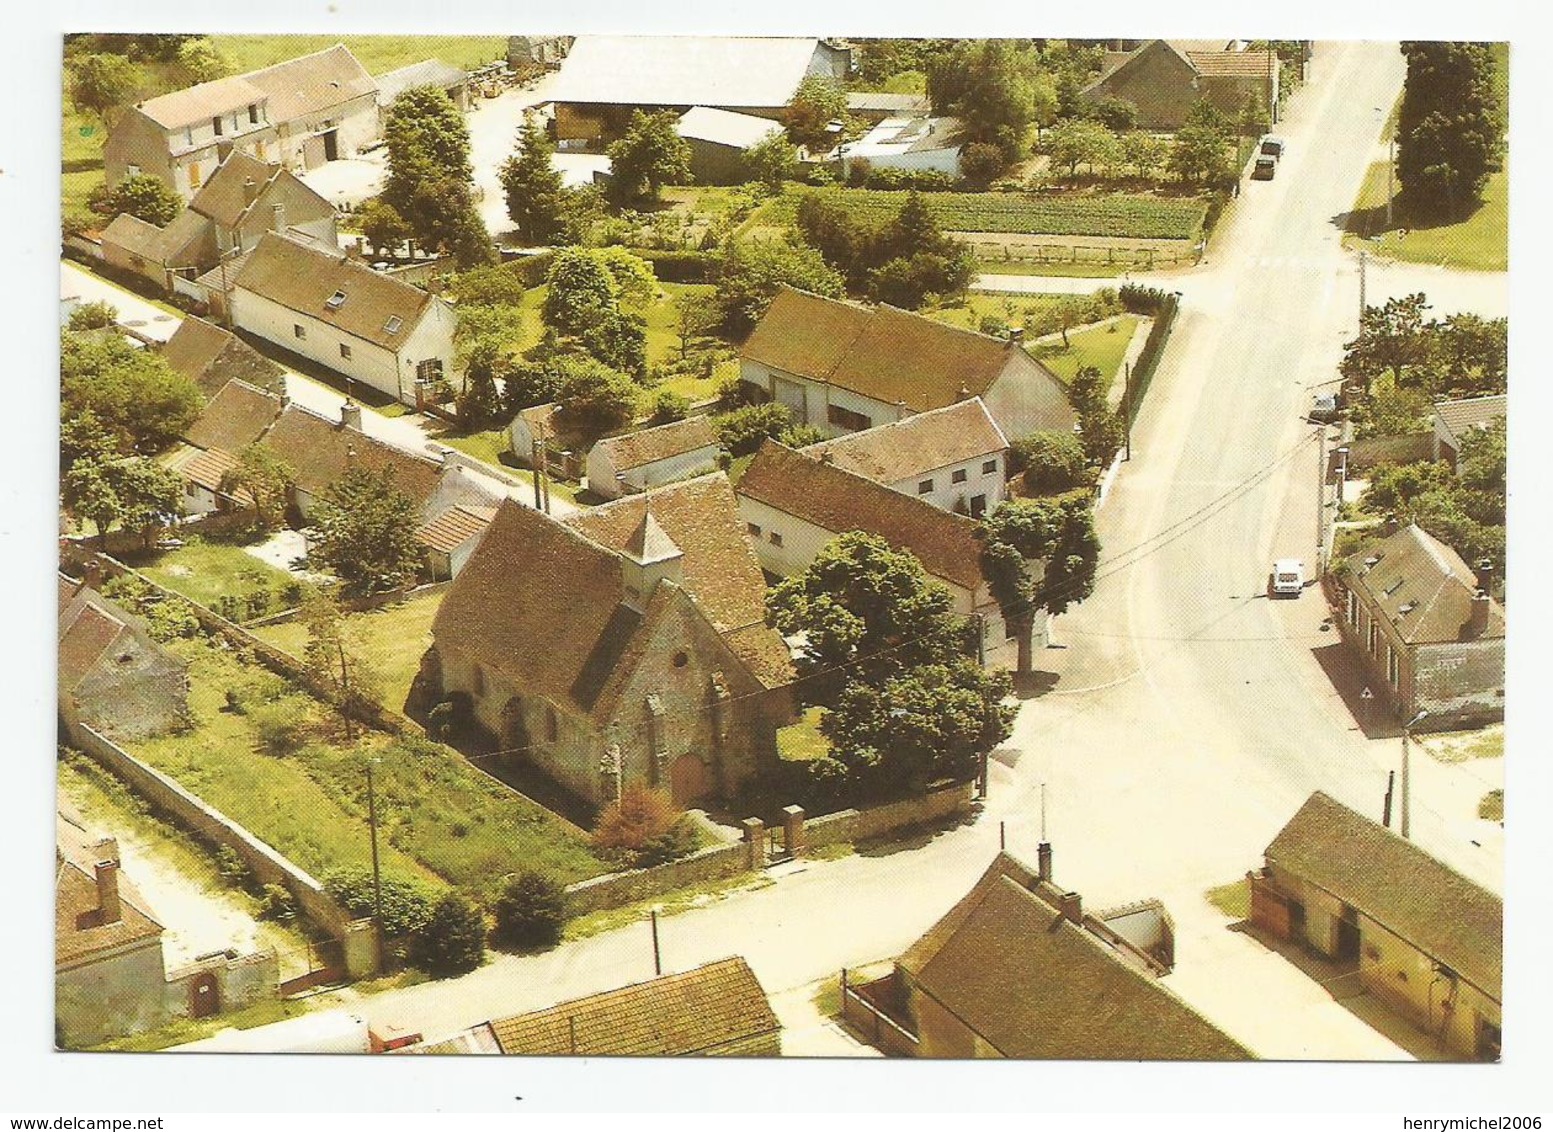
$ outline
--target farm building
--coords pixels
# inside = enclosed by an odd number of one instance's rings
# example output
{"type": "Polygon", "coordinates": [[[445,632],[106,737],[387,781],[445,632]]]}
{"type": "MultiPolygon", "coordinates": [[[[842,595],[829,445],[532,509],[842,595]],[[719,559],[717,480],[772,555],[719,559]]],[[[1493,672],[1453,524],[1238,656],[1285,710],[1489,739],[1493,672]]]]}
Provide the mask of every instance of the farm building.
{"type": "Polygon", "coordinates": [[[589,450],[586,461],[588,487],[595,494],[611,500],[628,491],[635,492],[712,470],[720,449],[716,434],[706,416],[694,416],[675,422],[603,439],[589,450]]]}
{"type": "Polygon", "coordinates": [[[844,174],[850,174],[855,161],[865,161],[870,168],[941,172],[953,177],[959,176],[962,125],[955,117],[890,117],[878,123],[862,139],[839,146],[837,153],[844,174]]]}
{"type": "Polygon", "coordinates": [[[1176,130],[1184,123],[1188,111],[1198,100],[1205,100],[1233,120],[1239,117],[1250,94],[1256,93],[1271,122],[1279,119],[1280,62],[1274,50],[1249,50],[1243,41],[1207,40],[1150,40],[1130,52],[1109,53],[1100,77],[1080,93],[1091,104],[1109,98],[1120,98],[1137,106],[1139,128],[1154,130],[1176,130]]]}
{"type": "Polygon", "coordinates": [[[718,109],[698,106],[687,111],[678,121],[677,131],[690,147],[692,174],[696,183],[709,185],[742,183],[751,179],[744,156],[745,151],[782,132],[784,127],[770,119],[718,109]]]}

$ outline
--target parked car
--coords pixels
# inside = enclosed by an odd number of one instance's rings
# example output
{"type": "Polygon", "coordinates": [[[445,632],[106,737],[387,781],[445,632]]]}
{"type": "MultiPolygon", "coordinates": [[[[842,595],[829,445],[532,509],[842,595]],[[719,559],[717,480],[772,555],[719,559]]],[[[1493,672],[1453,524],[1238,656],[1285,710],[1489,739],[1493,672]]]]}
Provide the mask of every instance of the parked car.
{"type": "Polygon", "coordinates": [[[1270,578],[1270,588],[1273,596],[1287,596],[1298,597],[1304,588],[1304,564],[1302,560],[1286,558],[1274,561],[1270,578]]]}
{"type": "Polygon", "coordinates": [[[1259,147],[1259,155],[1272,157],[1275,161],[1282,158],[1285,151],[1285,141],[1279,137],[1268,135],[1263,138],[1259,147]]]}
{"type": "Polygon", "coordinates": [[[1308,417],[1311,421],[1319,423],[1331,423],[1337,420],[1342,412],[1337,395],[1330,393],[1322,393],[1314,396],[1308,417]]]}
{"type": "Polygon", "coordinates": [[[1260,154],[1256,159],[1250,178],[1256,180],[1270,180],[1274,178],[1276,172],[1277,158],[1260,154]]]}

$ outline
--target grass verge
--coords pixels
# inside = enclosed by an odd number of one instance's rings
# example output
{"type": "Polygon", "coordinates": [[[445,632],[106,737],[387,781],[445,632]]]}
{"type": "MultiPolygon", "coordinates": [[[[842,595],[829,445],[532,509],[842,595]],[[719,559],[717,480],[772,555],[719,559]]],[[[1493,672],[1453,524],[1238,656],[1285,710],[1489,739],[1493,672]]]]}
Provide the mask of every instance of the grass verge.
{"type": "Polygon", "coordinates": [[[655,907],[661,917],[691,910],[741,891],[761,889],[775,883],[764,872],[741,873],[733,877],[674,890],[656,897],[615,908],[588,913],[571,920],[565,927],[564,940],[569,942],[639,923],[645,924],[655,907]]]}
{"type": "Polygon", "coordinates": [[[1209,903],[1233,920],[1238,921],[1249,919],[1251,913],[1249,884],[1244,878],[1212,888],[1204,894],[1209,903]]]}

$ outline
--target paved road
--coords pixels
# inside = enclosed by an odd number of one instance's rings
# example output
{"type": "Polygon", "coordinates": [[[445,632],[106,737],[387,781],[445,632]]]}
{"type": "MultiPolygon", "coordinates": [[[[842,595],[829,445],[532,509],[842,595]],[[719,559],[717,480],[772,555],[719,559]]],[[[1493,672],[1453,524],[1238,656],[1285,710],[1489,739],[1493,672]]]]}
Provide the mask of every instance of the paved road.
{"type": "Polygon", "coordinates": [[[85,302],[108,301],[118,310],[120,322],[153,339],[164,341],[171,337],[181,322],[180,318],[111,283],[96,276],[69,261],[61,261],[61,297],[74,296],[85,302]]]}

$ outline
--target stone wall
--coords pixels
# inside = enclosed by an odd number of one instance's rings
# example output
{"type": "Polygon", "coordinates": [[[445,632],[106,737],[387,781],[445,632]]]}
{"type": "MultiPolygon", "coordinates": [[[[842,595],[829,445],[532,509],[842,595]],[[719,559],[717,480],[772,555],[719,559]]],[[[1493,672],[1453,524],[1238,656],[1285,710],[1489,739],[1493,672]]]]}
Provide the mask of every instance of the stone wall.
{"type": "Polygon", "coordinates": [[[294,897],[303,914],[343,944],[347,972],[354,978],[374,973],[378,963],[371,921],[354,919],[324,891],[320,883],[260,839],[183,788],[176,782],[86,726],[71,727],[69,739],[158,809],[207,842],[232,849],[261,883],[283,884],[294,897]]]}
{"type": "Polygon", "coordinates": [[[864,841],[912,827],[934,824],[969,808],[974,794],[974,783],[967,782],[940,786],[919,797],[909,798],[864,810],[849,809],[807,820],[803,825],[808,847],[816,848],[835,843],[864,841]]]}
{"type": "Polygon", "coordinates": [[[574,917],[595,911],[619,907],[664,894],[677,889],[733,877],[764,865],[763,845],[759,863],[751,866],[749,849],[743,842],[709,847],[683,858],[655,867],[605,875],[573,884],[565,890],[566,916],[574,917]]]}
{"type": "Polygon", "coordinates": [[[193,987],[207,976],[214,984],[219,1011],[223,1013],[278,996],[280,986],[278,957],[272,949],[243,956],[231,957],[225,954],[197,961],[168,973],[166,988],[166,1011],[169,1017],[188,1017],[192,1015],[193,987]]]}

